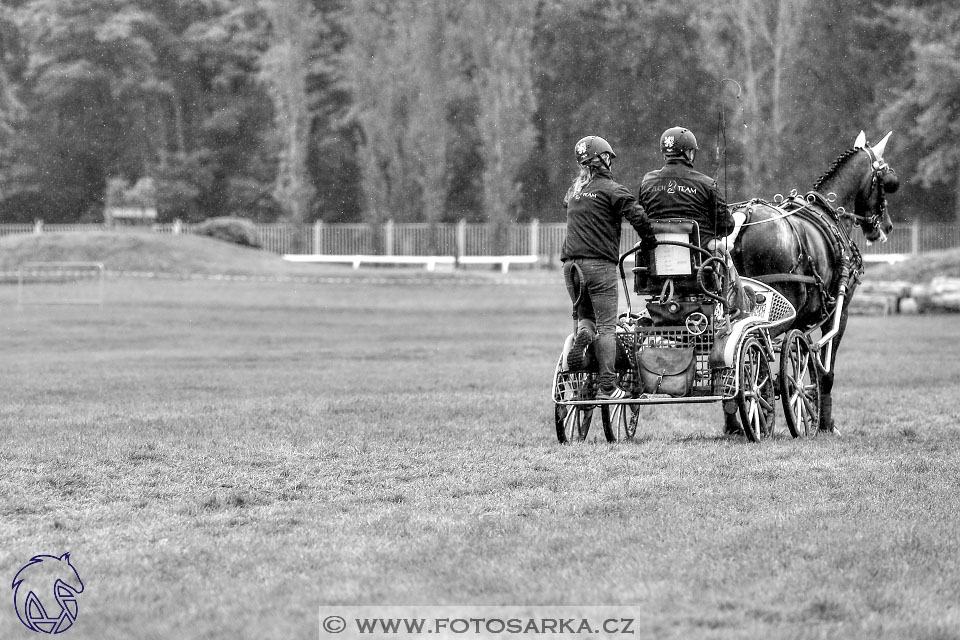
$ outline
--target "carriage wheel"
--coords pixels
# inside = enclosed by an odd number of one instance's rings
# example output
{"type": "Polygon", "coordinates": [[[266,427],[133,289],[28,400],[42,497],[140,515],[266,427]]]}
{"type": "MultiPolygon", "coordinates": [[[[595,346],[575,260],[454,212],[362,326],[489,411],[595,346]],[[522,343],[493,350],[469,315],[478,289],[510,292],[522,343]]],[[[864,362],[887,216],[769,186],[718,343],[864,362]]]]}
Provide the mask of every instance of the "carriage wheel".
{"type": "Polygon", "coordinates": [[[601,416],[604,434],[608,442],[615,442],[627,439],[632,439],[635,435],[638,423],[639,412],[635,406],[626,404],[601,405],[601,416]]]}
{"type": "Polygon", "coordinates": [[[595,406],[590,405],[584,406],[570,406],[557,403],[555,407],[555,418],[558,441],[563,444],[585,440],[589,431],[595,406]]]}
{"type": "Polygon", "coordinates": [[[562,402],[589,396],[592,392],[592,385],[591,374],[583,372],[565,372],[562,367],[562,359],[557,365],[554,382],[555,406],[555,424],[558,441],[564,443],[582,441],[586,439],[591,425],[595,405],[569,405],[562,402]]]}
{"type": "Polygon", "coordinates": [[[804,333],[798,330],[790,330],[783,339],[780,358],[779,377],[781,400],[788,428],[794,437],[813,437],[819,434],[821,389],[816,357],[811,351],[809,343],[804,333]]]}
{"type": "Polygon", "coordinates": [[[747,339],[742,349],[739,367],[739,387],[737,395],[737,403],[743,429],[746,436],[752,441],[756,442],[773,434],[775,421],[775,389],[766,352],[758,341],[752,337],[747,339]]]}

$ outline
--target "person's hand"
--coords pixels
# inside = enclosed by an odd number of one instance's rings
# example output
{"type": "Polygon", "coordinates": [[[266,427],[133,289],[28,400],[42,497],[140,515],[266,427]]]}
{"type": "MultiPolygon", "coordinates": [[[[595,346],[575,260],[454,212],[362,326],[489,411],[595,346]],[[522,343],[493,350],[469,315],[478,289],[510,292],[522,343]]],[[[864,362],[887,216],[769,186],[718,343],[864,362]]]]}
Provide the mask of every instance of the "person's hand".
{"type": "Polygon", "coordinates": [[[722,251],[727,252],[731,250],[733,246],[733,242],[734,234],[731,235],[712,239],[707,243],[707,248],[712,251],[722,251]]]}

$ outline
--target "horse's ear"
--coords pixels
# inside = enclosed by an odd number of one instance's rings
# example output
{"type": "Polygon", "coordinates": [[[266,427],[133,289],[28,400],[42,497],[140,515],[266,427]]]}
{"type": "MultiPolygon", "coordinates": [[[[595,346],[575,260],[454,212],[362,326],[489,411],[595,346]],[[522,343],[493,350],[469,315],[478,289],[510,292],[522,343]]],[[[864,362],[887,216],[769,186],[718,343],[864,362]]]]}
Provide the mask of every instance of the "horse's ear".
{"type": "Polygon", "coordinates": [[[878,158],[882,158],[885,147],[891,135],[893,134],[890,130],[878,144],[873,147],[873,151],[878,158]]]}
{"type": "Polygon", "coordinates": [[[69,563],[70,558],[70,554],[71,553],[67,552],[60,556],[59,560],[68,562],[69,563]]]}
{"type": "Polygon", "coordinates": [[[853,148],[861,148],[865,147],[866,143],[866,138],[865,133],[862,129],[854,142],[853,148]]]}

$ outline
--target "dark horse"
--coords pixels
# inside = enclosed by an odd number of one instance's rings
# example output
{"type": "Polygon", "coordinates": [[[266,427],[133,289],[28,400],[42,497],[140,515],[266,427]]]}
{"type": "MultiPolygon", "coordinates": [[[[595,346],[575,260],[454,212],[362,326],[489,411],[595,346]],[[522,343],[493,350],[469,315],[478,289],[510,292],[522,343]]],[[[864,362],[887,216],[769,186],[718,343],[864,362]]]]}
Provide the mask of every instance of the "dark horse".
{"type": "Polygon", "coordinates": [[[820,381],[820,430],[836,431],[832,413],[833,363],[846,327],[849,303],[863,273],[862,255],[851,237],[853,224],[859,225],[868,241],[885,241],[893,226],[887,211],[885,194],[895,192],[899,186],[897,175],[883,159],[883,152],[891,133],[887,134],[876,146],[870,147],[862,131],[852,148],[839,156],[815,184],[812,191],[804,195],[793,193],[787,198],[778,197],[771,203],[756,199],[734,205],[731,210],[747,215],[732,251],[734,262],[741,274],[764,282],[780,291],[798,310],[794,323],[782,330],[798,329],[810,336],[815,329],[820,331],[819,344],[814,343],[814,351],[819,354],[817,369],[820,381]]]}

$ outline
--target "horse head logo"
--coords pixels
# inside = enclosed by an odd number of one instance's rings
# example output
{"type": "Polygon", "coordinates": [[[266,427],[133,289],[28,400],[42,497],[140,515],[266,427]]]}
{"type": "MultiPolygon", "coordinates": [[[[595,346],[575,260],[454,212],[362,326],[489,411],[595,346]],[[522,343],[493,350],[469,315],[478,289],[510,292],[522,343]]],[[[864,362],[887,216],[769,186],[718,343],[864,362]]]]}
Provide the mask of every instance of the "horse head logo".
{"type": "Polygon", "coordinates": [[[84,591],[84,586],[76,570],[70,562],[69,552],[59,557],[46,555],[34,556],[15,576],[12,585],[18,618],[28,628],[36,632],[48,634],[58,634],[70,628],[76,619],[78,611],[76,596],[84,591]]]}

